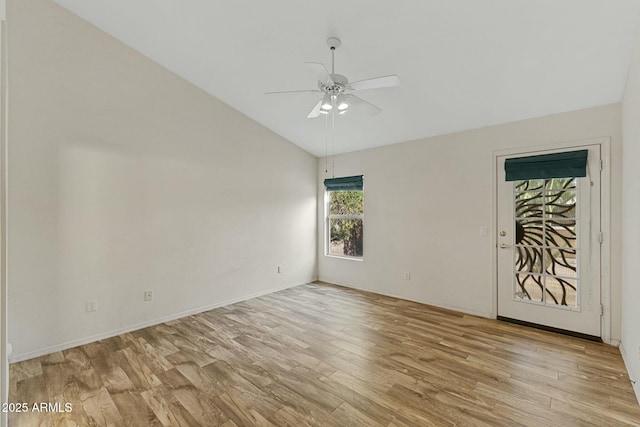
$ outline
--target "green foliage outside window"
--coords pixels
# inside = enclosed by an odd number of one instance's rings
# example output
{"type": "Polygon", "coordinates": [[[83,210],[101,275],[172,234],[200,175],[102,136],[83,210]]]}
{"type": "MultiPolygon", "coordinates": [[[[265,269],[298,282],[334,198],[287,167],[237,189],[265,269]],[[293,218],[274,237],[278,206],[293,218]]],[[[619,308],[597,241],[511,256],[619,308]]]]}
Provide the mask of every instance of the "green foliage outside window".
{"type": "Polygon", "coordinates": [[[330,191],[329,216],[329,229],[330,244],[329,253],[333,255],[342,255],[360,257],[363,255],[363,226],[364,204],[363,191],[330,191]]]}

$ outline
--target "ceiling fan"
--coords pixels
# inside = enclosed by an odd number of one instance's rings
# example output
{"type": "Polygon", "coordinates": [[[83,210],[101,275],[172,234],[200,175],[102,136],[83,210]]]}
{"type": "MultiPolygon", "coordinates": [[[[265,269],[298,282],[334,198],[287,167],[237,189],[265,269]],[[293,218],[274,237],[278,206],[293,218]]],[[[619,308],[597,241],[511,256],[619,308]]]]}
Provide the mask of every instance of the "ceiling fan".
{"type": "Polygon", "coordinates": [[[334,58],[335,51],[341,44],[340,38],[332,37],[327,40],[332,56],[331,74],[322,63],[310,62],[305,63],[318,79],[318,89],[266,92],[266,94],[299,93],[316,93],[324,95],[315,105],[306,118],[316,118],[323,114],[328,114],[333,110],[343,115],[352,105],[362,107],[371,114],[379,114],[382,109],[351,93],[355,91],[398,86],[400,82],[398,75],[391,75],[351,82],[343,75],[335,73],[334,58]]]}

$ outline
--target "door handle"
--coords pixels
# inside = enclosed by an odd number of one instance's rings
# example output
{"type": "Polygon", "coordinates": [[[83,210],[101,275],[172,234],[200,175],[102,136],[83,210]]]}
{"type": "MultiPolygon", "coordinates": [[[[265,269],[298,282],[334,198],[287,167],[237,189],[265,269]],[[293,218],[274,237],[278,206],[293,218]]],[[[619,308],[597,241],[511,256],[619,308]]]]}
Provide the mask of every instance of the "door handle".
{"type": "Polygon", "coordinates": [[[500,248],[505,249],[509,248],[512,246],[505,243],[501,243],[500,246],[500,248]]]}

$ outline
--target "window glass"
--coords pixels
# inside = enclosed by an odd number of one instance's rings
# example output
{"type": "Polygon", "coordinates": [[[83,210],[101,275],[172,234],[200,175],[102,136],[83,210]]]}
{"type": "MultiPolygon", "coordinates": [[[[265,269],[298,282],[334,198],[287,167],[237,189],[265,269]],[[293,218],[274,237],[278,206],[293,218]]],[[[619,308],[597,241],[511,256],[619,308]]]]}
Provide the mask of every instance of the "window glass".
{"type": "Polygon", "coordinates": [[[363,233],[364,211],[364,194],[360,189],[355,191],[332,191],[328,192],[329,200],[328,219],[327,223],[328,227],[328,254],[337,256],[358,257],[363,257],[363,233]]]}

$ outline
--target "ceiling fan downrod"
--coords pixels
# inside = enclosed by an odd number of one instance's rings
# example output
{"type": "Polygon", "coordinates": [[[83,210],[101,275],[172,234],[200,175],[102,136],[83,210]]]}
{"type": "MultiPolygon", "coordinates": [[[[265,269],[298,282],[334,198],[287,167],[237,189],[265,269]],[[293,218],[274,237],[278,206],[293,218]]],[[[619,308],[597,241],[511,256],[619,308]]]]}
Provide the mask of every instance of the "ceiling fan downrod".
{"type": "Polygon", "coordinates": [[[335,50],[341,45],[341,41],[339,38],[335,37],[330,37],[327,41],[327,43],[330,48],[332,56],[332,63],[331,74],[335,74],[335,50]]]}

